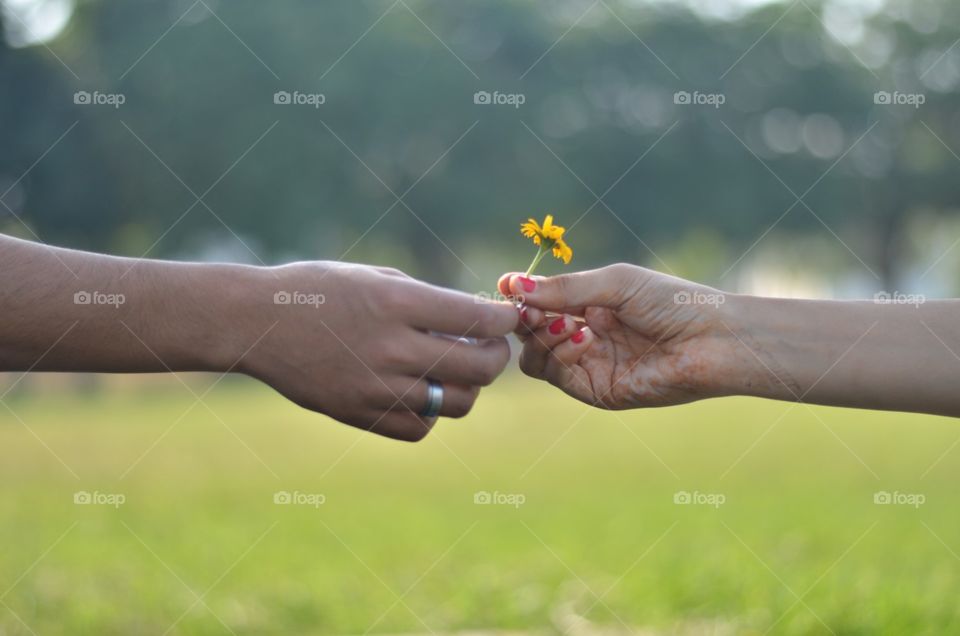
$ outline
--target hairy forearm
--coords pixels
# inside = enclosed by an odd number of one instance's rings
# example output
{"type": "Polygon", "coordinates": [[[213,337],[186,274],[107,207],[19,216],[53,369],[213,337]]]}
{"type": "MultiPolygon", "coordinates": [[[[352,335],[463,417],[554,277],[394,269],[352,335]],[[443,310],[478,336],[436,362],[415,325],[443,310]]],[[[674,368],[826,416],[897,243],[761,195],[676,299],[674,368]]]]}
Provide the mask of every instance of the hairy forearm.
{"type": "Polygon", "coordinates": [[[911,411],[960,416],[960,391],[955,390],[960,369],[960,301],[931,301],[914,304],[879,304],[867,301],[858,302],[795,300],[734,296],[724,310],[724,322],[730,331],[741,375],[727,379],[729,392],[813,403],[877,409],[911,411]]]}
{"type": "Polygon", "coordinates": [[[28,370],[121,372],[204,371],[225,371],[239,343],[234,342],[230,321],[237,316],[242,282],[255,269],[231,265],[178,263],[120,258],[61,249],[0,236],[0,371],[28,370]]]}

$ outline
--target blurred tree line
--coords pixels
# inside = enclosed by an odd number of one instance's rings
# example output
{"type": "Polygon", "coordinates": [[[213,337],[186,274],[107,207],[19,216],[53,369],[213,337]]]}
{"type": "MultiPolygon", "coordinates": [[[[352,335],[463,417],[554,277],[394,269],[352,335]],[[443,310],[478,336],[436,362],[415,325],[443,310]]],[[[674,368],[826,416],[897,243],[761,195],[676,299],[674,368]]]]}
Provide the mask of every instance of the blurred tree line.
{"type": "MultiPolygon", "coordinates": [[[[764,242],[815,233],[838,245],[841,268],[858,270],[890,289],[903,274],[909,257],[936,259],[909,244],[907,226],[917,215],[950,218],[960,200],[960,45],[960,5],[950,0],[773,3],[733,17],[704,16],[682,4],[568,0],[546,5],[517,1],[459,4],[422,0],[352,0],[339,2],[140,0],[132,2],[78,1],[66,29],[48,43],[0,48],[0,77],[6,97],[0,104],[0,230],[57,244],[124,254],[276,262],[291,258],[342,258],[400,265],[423,277],[475,287],[498,270],[524,267],[531,251],[515,230],[523,218],[552,212],[570,226],[579,268],[625,259],[720,283],[764,242]],[[474,103],[477,91],[524,95],[522,106],[474,103]],[[322,105],[274,103],[276,93],[323,94],[322,105]],[[77,103],[76,92],[123,96],[123,105],[77,103]],[[724,96],[722,105],[676,103],[675,93],[724,96]],[[877,103],[876,93],[924,96],[922,105],[877,103]]],[[[4,15],[7,38],[26,28],[9,5],[4,15]]]]}

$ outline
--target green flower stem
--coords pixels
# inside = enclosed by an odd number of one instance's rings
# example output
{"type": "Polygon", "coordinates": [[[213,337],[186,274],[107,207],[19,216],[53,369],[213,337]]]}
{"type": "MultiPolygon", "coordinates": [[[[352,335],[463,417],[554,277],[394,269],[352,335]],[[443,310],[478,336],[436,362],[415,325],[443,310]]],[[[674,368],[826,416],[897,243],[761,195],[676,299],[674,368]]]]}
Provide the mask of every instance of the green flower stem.
{"type": "Polygon", "coordinates": [[[525,273],[525,277],[531,276],[542,260],[551,250],[552,248],[546,246],[542,243],[537,254],[533,260],[530,266],[525,273]]]}

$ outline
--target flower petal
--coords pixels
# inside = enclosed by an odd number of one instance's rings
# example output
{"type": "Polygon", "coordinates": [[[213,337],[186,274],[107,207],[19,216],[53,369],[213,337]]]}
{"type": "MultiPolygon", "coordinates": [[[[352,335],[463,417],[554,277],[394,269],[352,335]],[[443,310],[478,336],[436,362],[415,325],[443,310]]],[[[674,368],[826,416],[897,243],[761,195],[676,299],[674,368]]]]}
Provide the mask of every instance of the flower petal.
{"type": "Polygon", "coordinates": [[[573,253],[571,248],[566,243],[561,240],[557,240],[554,245],[553,250],[553,255],[558,259],[562,260],[565,264],[569,264],[572,259],[573,253]]]}

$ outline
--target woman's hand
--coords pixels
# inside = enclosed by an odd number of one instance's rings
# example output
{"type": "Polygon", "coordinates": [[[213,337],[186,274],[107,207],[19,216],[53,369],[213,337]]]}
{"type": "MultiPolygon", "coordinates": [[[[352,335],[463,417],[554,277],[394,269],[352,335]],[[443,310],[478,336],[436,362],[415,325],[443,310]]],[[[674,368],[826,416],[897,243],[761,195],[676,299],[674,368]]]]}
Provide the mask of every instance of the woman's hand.
{"type": "Polygon", "coordinates": [[[513,273],[500,279],[500,292],[522,298],[520,337],[525,342],[520,364],[528,375],[544,379],[584,402],[611,409],[661,406],[726,395],[743,395],[819,404],[960,416],[960,397],[955,388],[960,347],[960,300],[931,301],[909,296],[886,302],[788,299],[731,295],[638,267],[620,264],[595,271],[531,280],[513,273]]]}
{"type": "Polygon", "coordinates": [[[250,307],[235,313],[239,328],[238,347],[249,347],[258,337],[262,337],[241,360],[239,370],[260,379],[296,403],[357,427],[397,439],[416,441],[426,436],[435,421],[419,417],[427,402],[428,378],[443,383],[444,399],[440,416],[463,417],[471,410],[481,387],[491,384],[509,362],[509,347],[503,336],[517,328],[518,312],[511,304],[484,302],[470,295],[425,284],[392,269],[309,261],[266,270],[257,270],[256,297],[247,301],[260,304],[255,311],[250,307]],[[477,338],[474,343],[459,338],[477,338]]]}
{"type": "Polygon", "coordinates": [[[550,382],[581,401],[611,410],[676,404],[721,394],[715,374],[733,371],[736,338],[724,323],[722,309],[726,296],[716,290],[635,266],[620,264],[596,270],[553,277],[529,279],[517,274],[505,275],[500,282],[500,293],[523,299],[519,334],[524,343],[520,366],[526,374],[550,382]]]}

